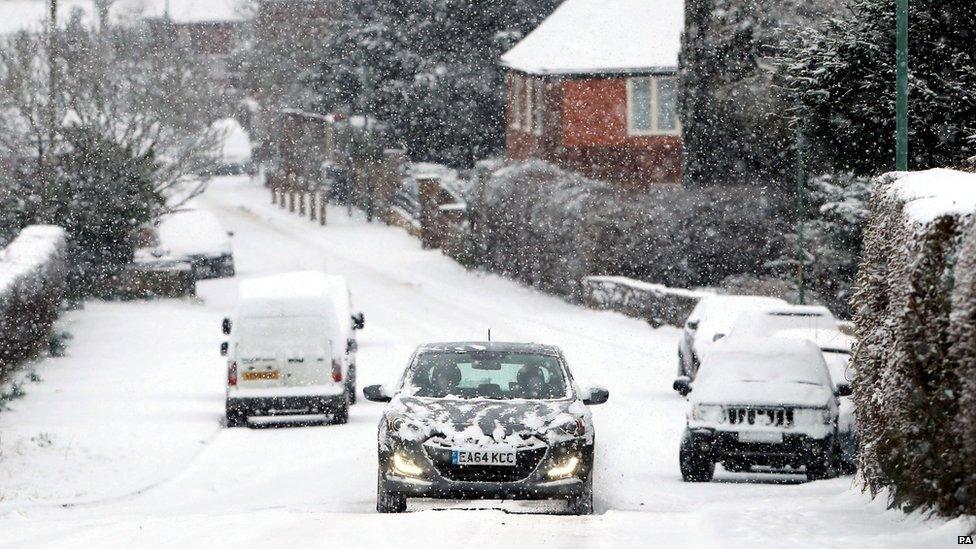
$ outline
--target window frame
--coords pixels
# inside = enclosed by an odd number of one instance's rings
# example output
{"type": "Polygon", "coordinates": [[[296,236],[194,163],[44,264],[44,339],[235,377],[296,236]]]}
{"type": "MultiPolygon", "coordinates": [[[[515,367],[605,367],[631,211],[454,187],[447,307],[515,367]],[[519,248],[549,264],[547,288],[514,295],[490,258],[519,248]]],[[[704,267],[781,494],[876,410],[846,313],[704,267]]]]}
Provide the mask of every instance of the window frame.
{"type": "Polygon", "coordinates": [[[677,80],[677,75],[649,75],[651,76],[628,77],[626,81],[627,87],[627,130],[629,136],[668,136],[681,135],[682,127],[676,104],[675,126],[671,129],[661,129],[657,126],[659,121],[658,102],[659,81],[666,79],[677,80]],[[651,129],[639,129],[634,127],[634,111],[633,90],[637,80],[648,80],[650,84],[650,111],[651,129]]]}
{"type": "Polygon", "coordinates": [[[538,136],[541,136],[543,132],[544,120],[545,83],[544,79],[538,78],[533,79],[534,85],[534,91],[533,95],[534,99],[533,113],[533,133],[538,136]]]}
{"type": "Polygon", "coordinates": [[[521,125],[524,82],[523,78],[519,75],[513,75],[512,80],[512,104],[511,109],[512,113],[510,126],[514,129],[521,129],[521,125]]]}

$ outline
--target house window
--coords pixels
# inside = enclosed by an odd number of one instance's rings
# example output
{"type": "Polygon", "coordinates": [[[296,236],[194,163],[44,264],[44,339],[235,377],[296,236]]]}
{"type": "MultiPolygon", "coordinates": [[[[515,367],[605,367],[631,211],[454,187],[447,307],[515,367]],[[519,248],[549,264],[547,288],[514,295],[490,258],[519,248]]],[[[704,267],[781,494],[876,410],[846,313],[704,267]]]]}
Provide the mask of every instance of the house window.
{"type": "Polygon", "coordinates": [[[511,117],[511,127],[517,129],[521,128],[521,120],[523,109],[522,105],[523,93],[523,81],[521,77],[517,76],[513,76],[511,117]]]}
{"type": "Polygon", "coordinates": [[[535,90],[533,95],[535,100],[534,109],[534,130],[537,135],[541,135],[543,130],[544,103],[545,99],[544,86],[544,81],[541,79],[535,79],[535,90]]]}
{"type": "Polygon", "coordinates": [[[680,125],[678,120],[677,91],[677,80],[673,77],[640,77],[628,79],[628,134],[633,135],[672,135],[680,132],[680,125]]]}

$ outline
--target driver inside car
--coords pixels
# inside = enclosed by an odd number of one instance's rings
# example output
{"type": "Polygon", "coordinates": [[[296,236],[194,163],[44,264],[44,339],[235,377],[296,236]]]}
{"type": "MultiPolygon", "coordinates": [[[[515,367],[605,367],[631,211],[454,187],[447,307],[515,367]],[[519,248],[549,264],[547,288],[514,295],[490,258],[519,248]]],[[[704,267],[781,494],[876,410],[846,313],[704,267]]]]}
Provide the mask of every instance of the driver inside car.
{"type": "Polygon", "coordinates": [[[522,394],[523,398],[542,398],[548,396],[549,391],[544,376],[542,369],[538,366],[533,364],[527,364],[521,368],[517,374],[516,380],[522,394]]]}
{"type": "Polygon", "coordinates": [[[460,383],[462,375],[460,370],[454,362],[441,362],[434,366],[431,376],[433,393],[439,395],[446,395],[450,394],[457,388],[460,383]]]}

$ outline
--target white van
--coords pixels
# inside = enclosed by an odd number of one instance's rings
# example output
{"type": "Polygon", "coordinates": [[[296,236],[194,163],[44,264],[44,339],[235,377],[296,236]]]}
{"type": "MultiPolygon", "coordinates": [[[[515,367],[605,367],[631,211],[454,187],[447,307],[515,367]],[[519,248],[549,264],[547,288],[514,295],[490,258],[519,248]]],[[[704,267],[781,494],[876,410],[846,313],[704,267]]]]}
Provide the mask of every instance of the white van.
{"type": "Polygon", "coordinates": [[[356,403],[356,355],[358,348],[358,342],[356,331],[365,328],[365,315],[360,311],[354,312],[351,294],[345,277],[336,275],[327,275],[326,278],[338,320],[339,327],[343,334],[346,344],[345,348],[349,370],[347,378],[347,385],[349,386],[351,403],[356,403]]]}
{"type": "Polygon", "coordinates": [[[348,383],[350,376],[346,333],[333,298],[333,283],[321,272],[300,272],[246,280],[241,283],[235,319],[224,319],[223,332],[232,336],[220,349],[227,357],[226,413],[228,426],[243,426],[251,418],[262,417],[285,421],[309,419],[308,414],[330,416],[335,423],[346,423],[353,390],[348,383]]]}

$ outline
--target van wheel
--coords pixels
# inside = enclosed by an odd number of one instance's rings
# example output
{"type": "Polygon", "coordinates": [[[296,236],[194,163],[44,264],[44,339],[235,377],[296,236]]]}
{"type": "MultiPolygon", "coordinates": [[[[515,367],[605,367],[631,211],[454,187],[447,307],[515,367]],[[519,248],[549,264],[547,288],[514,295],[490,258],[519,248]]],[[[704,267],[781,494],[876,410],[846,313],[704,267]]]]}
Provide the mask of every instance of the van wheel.
{"type": "Polygon", "coordinates": [[[245,426],[247,423],[247,416],[242,410],[228,408],[226,412],[226,426],[229,428],[236,428],[245,426]]]}
{"type": "Polygon", "coordinates": [[[356,381],[356,375],[355,364],[349,368],[348,375],[348,382],[346,387],[349,397],[348,395],[349,404],[354,404],[357,402],[356,381]]]}
{"type": "Polygon", "coordinates": [[[406,498],[403,494],[396,492],[387,490],[383,482],[381,473],[378,473],[377,491],[376,508],[378,513],[403,513],[406,509],[406,498]]]}
{"type": "Polygon", "coordinates": [[[349,412],[349,402],[347,398],[343,406],[336,411],[333,417],[333,424],[345,424],[348,422],[349,412]]]}

